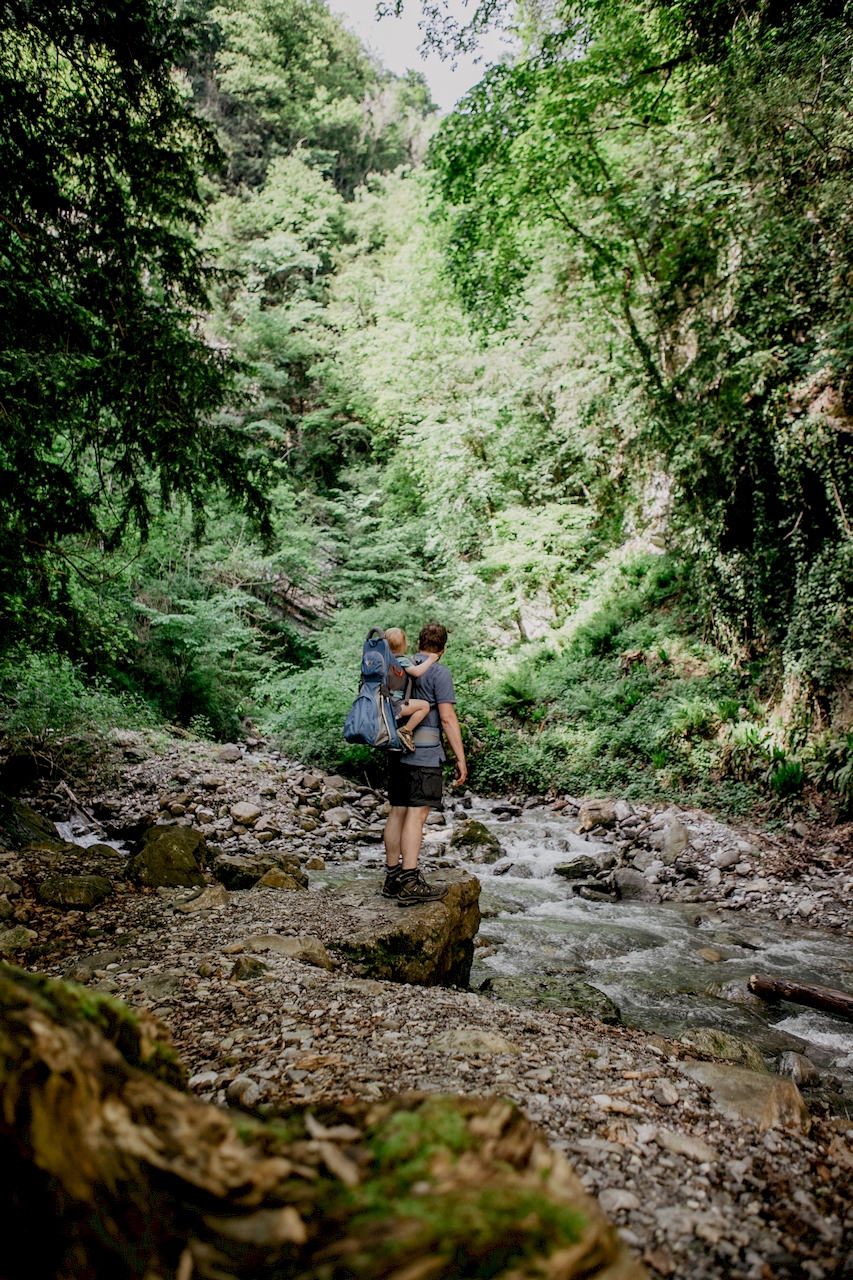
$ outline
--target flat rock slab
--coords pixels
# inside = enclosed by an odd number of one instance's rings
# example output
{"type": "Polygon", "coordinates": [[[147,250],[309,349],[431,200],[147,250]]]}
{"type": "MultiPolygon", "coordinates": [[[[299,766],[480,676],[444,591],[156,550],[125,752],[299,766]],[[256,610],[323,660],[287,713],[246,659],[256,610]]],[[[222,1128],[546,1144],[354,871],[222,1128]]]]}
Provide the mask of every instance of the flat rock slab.
{"type": "Polygon", "coordinates": [[[619,1007],[609,996],[588,983],[567,977],[524,975],[497,975],[487,979],[480,988],[481,992],[490,997],[521,1008],[541,1008],[570,1010],[611,1025],[620,1025],[622,1020],[619,1007]]]}
{"type": "Polygon", "coordinates": [[[113,893],[112,883],[104,877],[93,875],[58,875],[49,877],[40,885],[38,892],[39,900],[46,905],[63,909],[88,910],[98,905],[113,893]]]}
{"type": "Polygon", "coordinates": [[[518,1055],[522,1052],[518,1046],[503,1036],[473,1026],[450,1029],[442,1033],[432,1041],[429,1047],[433,1050],[460,1056],[475,1056],[518,1055]]]}
{"type": "Polygon", "coordinates": [[[692,1029],[682,1037],[682,1043],[696,1050],[699,1055],[722,1059],[757,1072],[765,1072],[766,1068],[762,1055],[756,1046],[750,1042],[715,1028],[700,1027],[692,1029]]]}
{"type": "Polygon", "coordinates": [[[449,871],[435,877],[436,883],[448,883],[448,894],[442,901],[420,906],[401,908],[396,901],[383,899],[378,890],[369,896],[348,886],[338,891],[342,908],[361,920],[361,927],[334,945],[362,968],[363,976],[425,986],[468,986],[474,951],[473,941],[481,920],[479,905],[480,881],[462,873],[449,871]]]}
{"type": "Polygon", "coordinates": [[[758,1125],[760,1131],[776,1128],[808,1133],[811,1122],[809,1112],[804,1100],[793,1080],[767,1072],[757,1072],[745,1068],[711,1063],[695,1063],[682,1066],[684,1073],[710,1090],[715,1104],[726,1116],[749,1120],[758,1125]]]}
{"type": "Polygon", "coordinates": [[[321,940],[311,937],[289,937],[278,935],[258,935],[247,939],[243,945],[247,952],[272,952],[305,963],[311,964],[330,971],[334,966],[321,940]]]}
{"type": "Polygon", "coordinates": [[[185,914],[190,914],[202,911],[225,906],[230,902],[230,895],[222,885],[212,885],[204,889],[201,894],[186,902],[181,903],[176,906],[175,911],[185,914]]]}

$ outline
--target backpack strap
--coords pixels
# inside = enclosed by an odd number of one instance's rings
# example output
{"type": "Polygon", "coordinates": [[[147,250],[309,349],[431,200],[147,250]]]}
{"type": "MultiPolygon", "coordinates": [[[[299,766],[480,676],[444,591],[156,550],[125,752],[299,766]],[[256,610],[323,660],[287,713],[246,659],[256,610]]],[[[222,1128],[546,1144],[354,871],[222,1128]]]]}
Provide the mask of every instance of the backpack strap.
{"type": "Polygon", "coordinates": [[[375,626],[370,628],[366,638],[367,642],[375,635],[380,639],[385,639],[385,633],[382,628],[375,626]]]}

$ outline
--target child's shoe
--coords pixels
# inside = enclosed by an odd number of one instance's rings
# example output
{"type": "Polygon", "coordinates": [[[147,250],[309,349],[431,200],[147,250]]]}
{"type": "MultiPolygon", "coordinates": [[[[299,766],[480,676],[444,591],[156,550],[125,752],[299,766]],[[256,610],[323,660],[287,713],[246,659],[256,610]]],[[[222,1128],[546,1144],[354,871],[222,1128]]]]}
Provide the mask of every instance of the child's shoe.
{"type": "Polygon", "coordinates": [[[397,735],[406,753],[414,752],[415,746],[412,731],[405,727],[397,726],[397,735]]]}

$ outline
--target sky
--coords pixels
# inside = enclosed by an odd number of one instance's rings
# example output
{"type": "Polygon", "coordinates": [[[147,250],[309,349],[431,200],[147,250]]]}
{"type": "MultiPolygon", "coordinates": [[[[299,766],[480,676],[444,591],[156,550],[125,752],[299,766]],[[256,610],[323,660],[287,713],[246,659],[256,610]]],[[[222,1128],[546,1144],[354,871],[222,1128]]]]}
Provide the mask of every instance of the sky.
{"type": "MultiPolygon", "coordinates": [[[[329,9],[343,16],[345,22],[380,59],[387,68],[398,75],[412,68],[423,72],[436,101],[442,110],[449,111],[466,92],[480,80],[487,65],[498,60],[507,47],[496,34],[487,33],[477,54],[460,56],[454,59],[443,61],[433,52],[425,60],[418,51],[423,38],[418,26],[420,18],[420,5],[417,0],[406,0],[402,16],[398,18],[391,16],[376,20],[376,0],[329,0],[329,9]]],[[[467,11],[462,0],[449,0],[449,9],[453,15],[464,19],[467,11]]]]}

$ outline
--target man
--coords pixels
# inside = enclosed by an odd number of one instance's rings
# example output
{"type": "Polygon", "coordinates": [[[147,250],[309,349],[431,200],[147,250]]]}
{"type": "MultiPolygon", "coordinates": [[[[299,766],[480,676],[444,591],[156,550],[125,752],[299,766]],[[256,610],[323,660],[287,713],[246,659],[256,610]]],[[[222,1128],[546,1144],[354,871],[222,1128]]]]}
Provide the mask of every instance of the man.
{"type": "Polygon", "coordinates": [[[420,631],[418,661],[434,652],[440,659],[418,679],[417,695],[430,703],[430,711],[414,734],[415,748],[414,752],[389,756],[389,800],[392,808],[385,824],[386,875],[382,896],[396,899],[400,906],[416,905],[441,900],[447,893],[447,885],[428,885],[418,867],[424,825],[431,808],[441,808],[442,790],[442,765],[446,758],[441,742],[442,729],[455,756],[455,786],[463,785],[468,775],[460,728],[455,711],[455,692],[451,672],[439,662],[447,643],[447,630],[440,624],[430,623],[420,631]]]}

